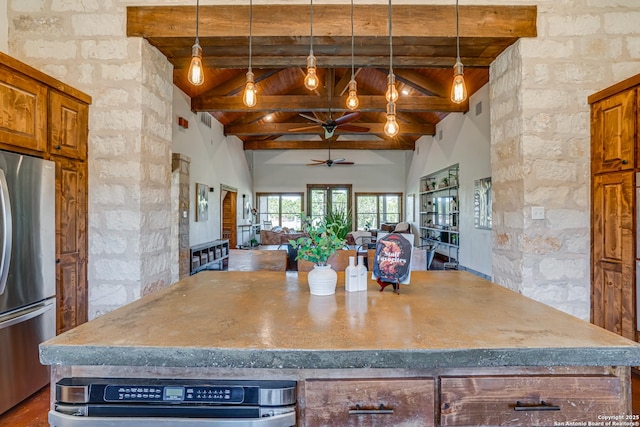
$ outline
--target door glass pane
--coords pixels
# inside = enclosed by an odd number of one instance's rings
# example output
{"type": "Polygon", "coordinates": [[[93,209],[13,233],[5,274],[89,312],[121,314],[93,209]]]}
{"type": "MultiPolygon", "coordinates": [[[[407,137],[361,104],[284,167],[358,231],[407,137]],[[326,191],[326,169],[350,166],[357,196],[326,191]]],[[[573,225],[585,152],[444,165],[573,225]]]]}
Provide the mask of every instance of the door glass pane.
{"type": "Polygon", "coordinates": [[[302,197],[299,195],[282,195],[282,210],[281,214],[282,220],[282,226],[290,229],[301,230],[302,197]]]}
{"type": "Polygon", "coordinates": [[[333,212],[346,212],[348,209],[348,189],[342,188],[331,188],[331,208],[333,212]]]}
{"type": "Polygon", "coordinates": [[[324,189],[312,188],[310,193],[311,208],[310,217],[314,225],[318,225],[322,220],[326,211],[327,207],[327,191],[324,189]]]}
{"type": "Polygon", "coordinates": [[[271,221],[273,227],[280,226],[280,195],[268,195],[267,198],[267,221],[271,221]]]}
{"type": "Polygon", "coordinates": [[[374,195],[358,195],[356,202],[356,208],[357,212],[356,225],[356,230],[364,230],[368,228],[376,229],[378,228],[377,217],[377,197],[374,195]]]}

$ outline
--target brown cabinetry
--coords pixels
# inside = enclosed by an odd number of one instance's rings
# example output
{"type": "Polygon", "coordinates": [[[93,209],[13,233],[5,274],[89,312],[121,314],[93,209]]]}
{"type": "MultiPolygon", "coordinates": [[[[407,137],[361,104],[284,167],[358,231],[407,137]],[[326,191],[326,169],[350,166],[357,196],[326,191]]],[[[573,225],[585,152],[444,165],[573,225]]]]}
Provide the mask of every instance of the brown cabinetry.
{"type": "Polygon", "coordinates": [[[617,415],[628,414],[626,405],[620,398],[620,393],[623,388],[621,379],[616,376],[531,376],[513,377],[509,376],[447,377],[441,378],[441,409],[440,426],[497,426],[501,425],[522,426],[584,425],[589,422],[598,423],[598,415],[617,415]]]}
{"type": "Polygon", "coordinates": [[[26,151],[30,154],[45,152],[47,145],[47,86],[25,75],[16,72],[7,66],[0,65],[0,147],[10,150],[16,148],[26,151]]]}
{"type": "Polygon", "coordinates": [[[63,332],[87,321],[87,167],[88,107],[92,99],[87,95],[7,55],[0,52],[0,148],[53,160],[56,165],[56,253],[57,333],[63,332]]]}
{"type": "Polygon", "coordinates": [[[49,98],[49,147],[51,155],[59,155],[74,159],[85,160],[87,155],[88,111],[88,105],[75,99],[51,90],[49,98]]]}
{"type": "Polygon", "coordinates": [[[636,152],[640,139],[638,135],[640,113],[638,109],[638,88],[640,84],[640,74],[588,97],[591,108],[591,265],[591,320],[595,324],[631,339],[637,340],[637,310],[634,298],[636,283],[636,255],[634,250],[638,221],[634,214],[637,202],[636,193],[637,180],[635,173],[640,171],[636,152]]]}
{"type": "Polygon", "coordinates": [[[435,381],[430,378],[400,378],[398,379],[383,379],[309,380],[305,381],[305,396],[306,402],[304,412],[305,425],[309,427],[322,426],[387,426],[412,425],[424,427],[434,426],[435,400],[435,381]]]}

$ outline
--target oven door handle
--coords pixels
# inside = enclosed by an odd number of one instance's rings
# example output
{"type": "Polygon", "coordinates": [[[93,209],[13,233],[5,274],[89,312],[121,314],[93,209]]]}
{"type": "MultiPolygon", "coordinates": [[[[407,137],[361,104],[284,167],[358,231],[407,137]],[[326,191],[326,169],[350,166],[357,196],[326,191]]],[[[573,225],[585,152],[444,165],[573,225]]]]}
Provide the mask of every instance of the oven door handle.
{"type": "Polygon", "coordinates": [[[248,427],[290,427],[296,425],[296,411],[262,418],[243,419],[201,418],[163,418],[141,417],[98,417],[78,416],[68,415],[51,410],[48,418],[50,425],[57,427],[112,427],[115,425],[125,425],[129,427],[248,427]]]}

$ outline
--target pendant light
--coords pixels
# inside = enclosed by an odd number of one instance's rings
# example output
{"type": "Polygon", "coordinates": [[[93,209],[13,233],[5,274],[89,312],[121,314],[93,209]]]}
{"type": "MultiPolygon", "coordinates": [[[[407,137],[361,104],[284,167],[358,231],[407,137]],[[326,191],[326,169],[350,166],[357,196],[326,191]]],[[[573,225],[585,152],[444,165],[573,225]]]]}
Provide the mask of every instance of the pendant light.
{"type": "Polygon", "coordinates": [[[456,0],[456,49],[457,51],[456,62],[453,68],[454,70],[454,76],[451,94],[451,101],[457,104],[464,102],[467,98],[467,92],[463,74],[463,65],[460,58],[459,37],[459,23],[458,0],[456,0]]]}
{"type": "Polygon", "coordinates": [[[254,75],[252,71],[252,0],[250,0],[249,29],[250,34],[249,41],[249,62],[248,71],[246,74],[246,82],[244,94],[243,99],[244,104],[248,107],[252,107],[256,105],[257,99],[257,92],[254,80],[254,75]]]}
{"type": "Polygon", "coordinates": [[[354,54],[354,11],[353,0],[351,0],[351,56],[352,62],[351,79],[349,83],[349,90],[346,105],[349,110],[353,111],[357,109],[359,105],[359,101],[357,97],[357,83],[355,79],[354,54]]]}
{"type": "Polygon", "coordinates": [[[310,53],[307,59],[307,73],[304,80],[304,84],[306,88],[310,90],[314,90],[318,88],[319,84],[319,80],[316,71],[316,59],[313,53],[313,0],[310,0],[310,53]]]}
{"type": "Polygon", "coordinates": [[[392,64],[393,58],[392,35],[392,1],[389,0],[389,33],[390,55],[390,64],[388,82],[388,86],[386,96],[387,102],[388,100],[387,109],[386,122],[384,126],[384,131],[387,136],[392,137],[397,135],[399,131],[399,126],[396,117],[396,109],[395,102],[398,98],[398,94],[395,88],[395,84],[392,64]]]}
{"type": "Polygon", "coordinates": [[[196,11],[196,36],[194,45],[192,47],[192,57],[188,73],[188,79],[190,83],[196,86],[201,86],[204,82],[204,75],[202,61],[202,49],[199,43],[198,31],[199,19],[199,0],[197,0],[196,11]]]}

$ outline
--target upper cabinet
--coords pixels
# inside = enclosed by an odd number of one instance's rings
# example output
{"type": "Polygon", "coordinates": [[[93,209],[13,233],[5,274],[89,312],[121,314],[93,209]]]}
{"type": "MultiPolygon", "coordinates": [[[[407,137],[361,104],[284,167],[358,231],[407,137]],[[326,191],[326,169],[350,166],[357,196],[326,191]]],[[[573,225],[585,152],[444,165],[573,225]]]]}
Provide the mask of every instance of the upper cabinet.
{"type": "Polygon", "coordinates": [[[592,104],[591,113],[591,150],[592,170],[593,174],[635,169],[635,148],[637,89],[632,89],[608,97],[592,104]]]}
{"type": "Polygon", "coordinates": [[[0,64],[0,148],[11,149],[15,147],[41,153],[47,151],[47,87],[39,82],[23,75],[19,74],[0,64]]]}
{"type": "Polygon", "coordinates": [[[74,159],[85,160],[87,152],[87,141],[88,105],[75,99],[51,90],[49,98],[49,105],[50,153],[53,155],[58,155],[74,159]]]}

